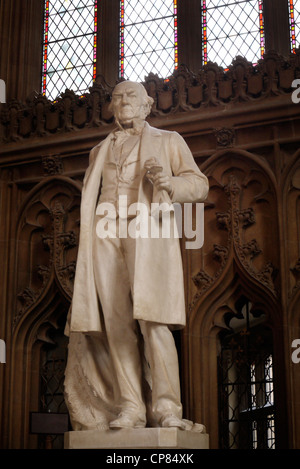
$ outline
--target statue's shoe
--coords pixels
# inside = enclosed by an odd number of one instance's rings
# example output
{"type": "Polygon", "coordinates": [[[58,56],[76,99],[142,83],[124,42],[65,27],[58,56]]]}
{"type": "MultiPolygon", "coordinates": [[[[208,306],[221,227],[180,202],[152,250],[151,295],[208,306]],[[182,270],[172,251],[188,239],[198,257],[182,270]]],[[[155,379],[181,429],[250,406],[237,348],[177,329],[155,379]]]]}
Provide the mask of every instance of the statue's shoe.
{"type": "Polygon", "coordinates": [[[176,427],[182,429],[186,429],[186,425],[184,421],[172,414],[168,414],[162,418],[160,423],[161,427],[168,428],[172,427],[176,427]]]}
{"type": "Polygon", "coordinates": [[[112,429],[125,428],[143,428],[147,425],[145,419],[140,418],[136,415],[132,414],[121,413],[118,417],[118,418],[114,420],[109,423],[109,427],[112,429]]]}

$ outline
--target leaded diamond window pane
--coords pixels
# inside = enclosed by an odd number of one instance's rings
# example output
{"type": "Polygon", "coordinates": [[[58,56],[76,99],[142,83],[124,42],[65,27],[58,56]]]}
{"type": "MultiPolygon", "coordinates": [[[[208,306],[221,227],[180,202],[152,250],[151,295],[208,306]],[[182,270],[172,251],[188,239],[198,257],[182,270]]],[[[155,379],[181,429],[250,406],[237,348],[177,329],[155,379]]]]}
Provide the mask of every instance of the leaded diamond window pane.
{"type": "Polygon", "coordinates": [[[300,1],[298,0],[288,0],[289,2],[289,8],[290,28],[291,48],[292,52],[296,53],[296,48],[299,47],[300,41],[300,1]]]}
{"type": "Polygon", "coordinates": [[[239,55],[245,57],[249,62],[256,63],[263,56],[264,50],[264,36],[263,21],[262,0],[202,0],[202,7],[203,29],[203,60],[205,65],[209,61],[214,62],[225,68],[229,66],[234,58],[239,55]]]}
{"type": "Polygon", "coordinates": [[[121,19],[120,36],[121,40],[120,49],[120,73],[121,77],[135,81],[142,81],[151,72],[157,74],[162,78],[166,78],[171,75],[178,65],[177,54],[177,0],[121,0],[121,19]]]}
{"type": "Polygon", "coordinates": [[[54,100],[63,92],[67,89],[71,89],[75,92],[81,94],[87,91],[95,77],[96,42],[97,26],[97,0],[47,0],[45,3],[45,13],[43,55],[44,59],[43,70],[43,80],[42,91],[50,100],[54,100]]]}

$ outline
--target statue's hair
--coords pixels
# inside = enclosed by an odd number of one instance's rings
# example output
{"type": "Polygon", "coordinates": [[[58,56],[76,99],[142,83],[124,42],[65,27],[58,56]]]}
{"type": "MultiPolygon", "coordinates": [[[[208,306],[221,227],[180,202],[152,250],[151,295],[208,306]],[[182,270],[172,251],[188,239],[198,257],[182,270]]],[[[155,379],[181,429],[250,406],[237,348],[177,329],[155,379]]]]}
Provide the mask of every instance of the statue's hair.
{"type": "Polygon", "coordinates": [[[109,111],[113,112],[114,114],[114,109],[113,98],[114,92],[120,85],[121,87],[123,83],[129,84],[127,83],[132,84],[139,87],[141,91],[141,95],[142,95],[145,112],[145,117],[146,117],[150,114],[152,106],[154,101],[153,98],[148,95],[146,90],[144,86],[140,83],[131,81],[127,80],[129,81],[123,81],[117,84],[114,89],[112,95],[112,99],[109,105],[109,111]]]}

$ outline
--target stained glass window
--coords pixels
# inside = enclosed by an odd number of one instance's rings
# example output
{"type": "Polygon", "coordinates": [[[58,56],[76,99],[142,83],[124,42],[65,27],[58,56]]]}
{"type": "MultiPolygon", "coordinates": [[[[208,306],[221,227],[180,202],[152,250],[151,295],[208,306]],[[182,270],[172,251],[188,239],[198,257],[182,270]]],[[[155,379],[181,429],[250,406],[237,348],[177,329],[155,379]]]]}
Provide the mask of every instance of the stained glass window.
{"type": "Polygon", "coordinates": [[[236,56],[243,56],[250,62],[255,63],[264,55],[264,33],[263,10],[263,0],[202,0],[203,59],[205,65],[208,61],[215,62],[224,68],[228,67],[236,56]]]}
{"type": "Polygon", "coordinates": [[[291,49],[293,53],[295,53],[300,41],[300,1],[298,0],[288,0],[289,2],[289,11],[290,27],[291,49]]]}
{"type": "Polygon", "coordinates": [[[145,77],[151,72],[163,78],[170,76],[178,66],[177,21],[177,0],[121,0],[120,23],[120,76],[126,79],[130,79],[134,81],[143,81],[145,77]]]}
{"type": "Polygon", "coordinates": [[[97,0],[45,0],[44,28],[42,93],[50,99],[55,100],[61,92],[70,89],[79,94],[86,92],[91,85],[96,73],[96,50],[97,28],[97,0]]]}

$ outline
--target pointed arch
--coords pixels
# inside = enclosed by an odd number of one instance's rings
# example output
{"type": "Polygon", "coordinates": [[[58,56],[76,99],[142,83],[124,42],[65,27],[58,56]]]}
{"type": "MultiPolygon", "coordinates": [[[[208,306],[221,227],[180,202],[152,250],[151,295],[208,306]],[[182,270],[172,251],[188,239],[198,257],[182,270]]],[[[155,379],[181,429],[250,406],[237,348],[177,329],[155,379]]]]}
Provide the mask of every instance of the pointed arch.
{"type": "Polygon", "coordinates": [[[282,203],[281,207],[282,219],[283,240],[282,247],[282,268],[284,272],[283,279],[286,294],[283,300],[286,305],[283,319],[284,323],[285,341],[286,350],[291,352],[286,354],[285,361],[287,373],[287,397],[287,404],[289,408],[289,426],[290,434],[293,435],[293,447],[299,447],[300,441],[300,428],[298,420],[296,417],[300,411],[299,387],[300,385],[300,371],[299,364],[293,363],[291,356],[293,351],[292,344],[294,340],[300,338],[300,248],[299,243],[294,240],[299,240],[300,224],[300,151],[298,148],[290,159],[283,171],[280,188],[282,193],[282,203]]]}
{"type": "Polygon", "coordinates": [[[40,361],[42,351],[47,344],[51,344],[54,331],[63,331],[72,293],[73,275],[75,268],[79,230],[79,214],[81,186],[67,177],[61,176],[54,176],[45,179],[35,186],[26,196],[18,212],[16,231],[15,281],[14,290],[16,292],[11,347],[11,368],[10,378],[11,394],[15,399],[9,403],[9,422],[20,422],[20,425],[11,425],[8,430],[10,447],[23,448],[36,447],[36,436],[30,434],[29,412],[40,410],[40,361]]]}
{"type": "MultiPolygon", "coordinates": [[[[251,301],[253,310],[265,313],[264,325],[271,329],[273,337],[275,355],[274,360],[276,369],[281,370],[283,366],[281,324],[281,308],[279,303],[267,289],[251,278],[237,262],[233,260],[223,274],[217,286],[206,293],[189,319],[187,328],[184,334],[184,344],[183,348],[186,352],[184,369],[189,371],[184,378],[188,381],[185,388],[186,407],[190,413],[189,417],[205,424],[210,435],[211,448],[218,448],[219,437],[218,432],[218,365],[217,360],[220,350],[220,333],[228,328],[226,321],[226,315],[237,316],[238,312],[236,305],[241,298],[247,298],[251,301]]],[[[277,394],[281,395],[283,391],[282,375],[276,374],[276,388],[277,394]]],[[[279,416],[283,414],[285,410],[278,408],[279,416]]]]}
{"type": "MultiPolygon", "coordinates": [[[[210,180],[210,192],[206,202],[204,219],[205,229],[204,245],[200,252],[184,252],[185,265],[193,276],[188,281],[187,295],[188,311],[187,327],[183,335],[185,398],[185,407],[188,413],[188,417],[207,426],[212,448],[218,448],[218,386],[217,363],[220,346],[219,334],[227,327],[225,319],[227,314],[237,315],[236,302],[242,297],[246,297],[256,309],[264,312],[266,316],[266,324],[272,331],[276,356],[274,357],[276,370],[284,369],[282,322],[282,308],[280,298],[280,245],[278,211],[277,207],[279,195],[274,174],[268,163],[255,155],[246,151],[234,148],[227,148],[216,152],[200,167],[210,180]],[[267,239],[265,233],[269,233],[267,239]]],[[[276,374],[277,394],[283,392],[283,382],[276,374]]],[[[278,410],[282,422],[285,409],[281,406],[278,410]]]]}
{"type": "Polygon", "coordinates": [[[15,290],[18,296],[14,324],[38,302],[43,301],[44,296],[54,283],[66,300],[70,301],[72,293],[72,281],[75,269],[79,231],[81,185],[63,176],[54,176],[46,179],[38,184],[28,193],[19,210],[16,234],[17,242],[16,249],[15,270],[17,274],[15,280],[15,290]]]}

